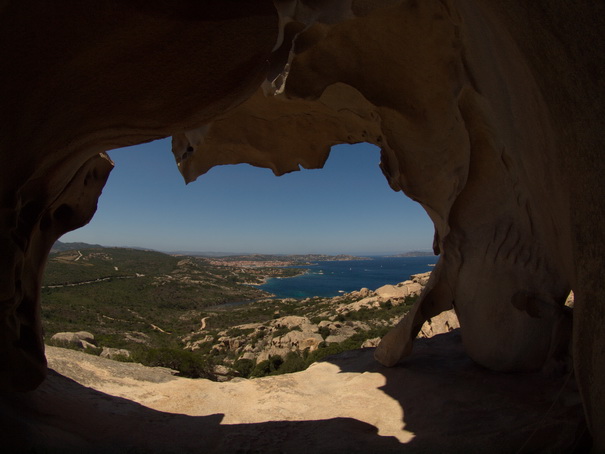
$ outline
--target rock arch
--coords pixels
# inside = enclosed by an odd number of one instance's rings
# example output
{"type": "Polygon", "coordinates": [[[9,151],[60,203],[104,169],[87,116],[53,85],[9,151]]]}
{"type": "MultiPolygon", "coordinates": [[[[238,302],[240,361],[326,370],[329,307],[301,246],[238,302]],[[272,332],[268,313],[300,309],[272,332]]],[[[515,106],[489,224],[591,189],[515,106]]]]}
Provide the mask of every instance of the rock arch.
{"type": "Polygon", "coordinates": [[[605,449],[605,436],[594,429],[605,425],[605,405],[603,249],[604,166],[599,154],[603,144],[603,87],[598,75],[604,73],[603,6],[594,2],[457,0],[395,0],[267,1],[239,2],[181,1],[174,6],[161,1],[144,1],[40,4],[10,1],[0,2],[0,54],[11,67],[0,74],[3,178],[1,185],[0,272],[0,383],[6,388],[32,389],[43,379],[45,369],[38,300],[40,276],[48,250],[58,236],[89,221],[111,166],[102,151],[171,135],[176,160],[187,182],[219,164],[245,162],[273,169],[276,174],[323,165],[332,144],[367,141],[382,148],[382,167],[389,184],[422,204],[435,224],[435,249],[443,254],[427,291],[412,312],[383,341],[376,354],[381,363],[393,364],[410,350],[412,340],[425,318],[453,305],[460,319],[465,347],[474,360],[496,370],[531,370],[556,367],[565,346],[568,318],[561,308],[570,288],[576,295],[573,334],[574,368],[582,390],[586,412],[597,446],[605,449]]]}

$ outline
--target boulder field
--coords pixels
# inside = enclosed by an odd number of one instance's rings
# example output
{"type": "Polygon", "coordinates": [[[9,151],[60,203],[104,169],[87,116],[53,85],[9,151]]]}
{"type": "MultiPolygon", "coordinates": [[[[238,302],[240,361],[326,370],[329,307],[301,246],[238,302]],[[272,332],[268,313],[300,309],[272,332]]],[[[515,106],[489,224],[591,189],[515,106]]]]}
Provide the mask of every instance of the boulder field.
{"type": "Polygon", "coordinates": [[[0,387],[8,391],[36,390],[47,375],[39,297],[42,272],[50,247],[61,235],[90,221],[112,166],[104,151],[172,135],[175,160],[186,181],[192,181],[215,165],[245,163],[271,168],[275,174],[323,166],[332,144],[368,142],[381,148],[381,167],[390,186],[420,203],[435,226],[434,250],[441,255],[425,291],[410,313],[382,339],[374,354],[381,365],[394,366],[413,352],[413,341],[427,319],[453,307],[460,322],[463,349],[475,363],[493,371],[565,373],[570,354],[594,450],[605,451],[605,315],[604,148],[605,4],[591,0],[318,0],[193,1],[125,0],[31,2],[8,0],[0,2],[0,109],[2,174],[0,192],[0,387]],[[573,316],[563,307],[570,289],[574,292],[573,316]]]}

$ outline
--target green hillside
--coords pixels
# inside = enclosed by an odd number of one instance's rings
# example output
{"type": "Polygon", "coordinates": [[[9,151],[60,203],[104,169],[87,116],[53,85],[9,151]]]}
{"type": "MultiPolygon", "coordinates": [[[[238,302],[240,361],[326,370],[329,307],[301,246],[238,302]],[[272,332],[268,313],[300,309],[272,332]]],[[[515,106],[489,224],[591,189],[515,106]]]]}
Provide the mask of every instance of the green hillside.
{"type": "Polygon", "coordinates": [[[87,345],[86,352],[99,354],[103,347],[127,349],[131,360],[148,365],[169,367],[186,376],[225,379],[291,372],[302,369],[328,355],[359,347],[367,340],[382,337],[414,303],[415,296],[384,299],[369,291],[352,293],[330,298],[311,297],[301,301],[290,299],[267,299],[268,294],[251,285],[261,283],[268,277],[289,277],[305,271],[298,268],[274,266],[280,261],[255,260],[253,266],[246,261],[228,261],[188,256],[174,256],[158,252],[134,249],[101,247],[60,251],[50,256],[42,288],[42,315],[47,344],[67,346],[66,342],[51,341],[54,333],[86,331],[94,335],[94,347],[87,345]],[[221,305],[230,302],[238,302],[260,300],[242,305],[221,305]]]}
{"type": "Polygon", "coordinates": [[[47,340],[58,331],[91,331],[100,339],[106,339],[105,345],[120,346],[132,344],[132,337],[148,338],[148,344],[153,345],[173,344],[172,339],[189,332],[192,326],[198,326],[200,310],[207,307],[228,302],[257,299],[268,294],[244,283],[258,281],[258,276],[244,269],[209,265],[204,259],[189,257],[176,257],[157,252],[120,248],[97,248],[91,249],[62,251],[52,255],[47,265],[42,290],[42,314],[47,340]]]}

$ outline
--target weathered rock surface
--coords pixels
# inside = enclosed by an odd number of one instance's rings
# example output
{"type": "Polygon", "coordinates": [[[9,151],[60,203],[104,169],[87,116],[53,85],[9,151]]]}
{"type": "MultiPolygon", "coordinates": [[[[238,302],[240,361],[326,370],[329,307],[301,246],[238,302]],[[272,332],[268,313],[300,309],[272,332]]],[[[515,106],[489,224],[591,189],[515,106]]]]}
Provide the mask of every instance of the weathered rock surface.
{"type": "MultiPolygon", "coordinates": [[[[189,182],[215,165],[245,162],[272,169],[277,175],[298,169],[322,167],[333,143],[369,142],[381,147],[381,166],[392,189],[401,190],[424,207],[435,225],[435,248],[442,256],[418,305],[382,340],[375,357],[385,365],[393,365],[410,353],[414,339],[427,319],[455,306],[462,329],[464,344],[472,358],[489,369],[515,371],[548,370],[566,348],[572,323],[562,307],[572,287],[581,313],[574,318],[575,366],[587,399],[595,399],[600,403],[586,406],[588,413],[605,425],[605,363],[600,352],[605,351],[605,315],[603,274],[605,251],[605,235],[596,225],[604,223],[605,185],[598,175],[605,174],[605,166],[596,156],[605,145],[602,123],[605,91],[594,75],[594,68],[605,70],[604,45],[587,53],[589,35],[596,40],[605,30],[602,20],[603,7],[583,0],[580,4],[477,1],[395,1],[382,3],[360,2],[350,10],[319,6],[311,16],[305,8],[282,11],[286,32],[297,36],[293,44],[285,41],[280,52],[289,63],[243,104],[199,129],[175,136],[172,147],[185,179],[189,182]],[[585,171],[591,175],[589,184],[577,185],[585,171]],[[564,77],[554,76],[565,66],[564,77]],[[596,94],[598,102],[585,102],[596,94]],[[583,125],[569,119],[581,117],[583,125]]],[[[605,434],[597,444],[605,449],[605,434]]]]}
{"type": "Polygon", "coordinates": [[[361,348],[372,348],[377,347],[380,341],[380,339],[379,337],[375,337],[377,338],[367,339],[361,346],[361,348]]]}
{"type": "Polygon", "coordinates": [[[403,298],[413,294],[418,294],[422,288],[419,284],[409,281],[397,286],[393,285],[386,285],[375,290],[376,295],[383,299],[398,298],[403,298]]]}
{"type": "Polygon", "coordinates": [[[457,316],[453,310],[449,310],[431,318],[424,323],[417,337],[432,337],[438,334],[444,334],[459,328],[460,326],[457,316]]]}
{"type": "Polygon", "coordinates": [[[73,351],[50,347],[47,352],[50,366],[54,371],[40,388],[28,394],[0,393],[0,433],[4,448],[11,452],[180,452],[354,453],[435,452],[568,452],[573,445],[580,450],[582,440],[575,440],[584,427],[581,404],[572,379],[549,380],[538,374],[497,374],[477,366],[466,356],[456,333],[418,341],[413,354],[399,367],[384,368],[373,360],[371,349],[348,352],[296,374],[220,383],[174,377],[169,370],[116,362],[73,351]]]}
{"type": "MultiPolygon", "coordinates": [[[[285,358],[290,352],[302,354],[306,349],[308,354],[316,350],[323,341],[328,344],[344,342],[356,334],[376,328],[394,325],[400,316],[390,314],[387,305],[392,308],[406,303],[408,296],[418,295],[424,287],[417,282],[410,280],[397,284],[382,287],[374,291],[367,289],[347,293],[331,298],[315,298],[297,302],[312,311],[315,303],[322,307],[314,312],[310,312],[309,316],[291,315],[280,317],[264,323],[249,323],[235,326],[218,332],[216,341],[210,348],[218,353],[228,353],[244,359],[250,359],[260,362],[266,360],[275,355],[285,358]],[[357,313],[366,309],[374,312],[366,312],[362,321],[357,313]],[[371,321],[372,316],[378,317],[371,321]],[[310,316],[315,322],[310,321],[310,316]]],[[[184,336],[185,349],[196,350],[213,341],[214,337],[203,330],[184,336]]],[[[419,275],[428,280],[429,272],[419,275]]]]}
{"type": "Polygon", "coordinates": [[[121,349],[108,347],[103,347],[103,348],[100,354],[101,357],[111,359],[113,360],[117,358],[130,358],[131,355],[129,350],[125,349],[121,349]]]}
{"type": "Polygon", "coordinates": [[[78,332],[61,332],[54,334],[51,338],[52,341],[60,343],[64,343],[69,344],[73,346],[85,349],[88,348],[96,348],[96,345],[94,345],[94,335],[88,332],[84,331],[80,331],[78,332]]]}
{"type": "Polygon", "coordinates": [[[323,340],[322,336],[313,331],[297,331],[295,330],[281,336],[272,338],[267,347],[262,348],[256,358],[257,362],[260,362],[269,359],[270,356],[277,355],[281,356],[284,359],[289,352],[296,352],[303,351],[306,349],[311,352],[317,349],[319,345],[323,340]]]}
{"type": "Polygon", "coordinates": [[[174,155],[187,182],[216,165],[244,162],[273,169],[276,174],[323,165],[333,144],[367,142],[381,147],[382,168],[390,186],[422,204],[435,225],[435,248],[442,256],[418,305],[381,343],[375,354],[382,363],[393,365],[412,351],[412,342],[427,319],[455,305],[466,350],[475,361],[495,370],[536,370],[547,367],[566,346],[572,323],[562,307],[570,290],[574,291],[573,362],[597,449],[605,450],[605,303],[605,230],[604,89],[601,75],[605,73],[605,4],[591,0],[478,0],[292,1],[216,2],[208,1],[40,2],[34,7],[21,0],[8,0],[0,5],[0,59],[7,63],[0,73],[0,157],[4,166],[0,187],[0,386],[9,389],[33,389],[42,382],[46,371],[39,303],[41,273],[50,247],[62,234],[89,222],[112,165],[102,151],[173,135],[174,155]]]}
{"type": "Polygon", "coordinates": [[[21,1],[2,2],[0,9],[0,56],[13,67],[0,70],[0,122],[3,131],[0,152],[3,168],[0,189],[0,314],[0,387],[31,389],[40,383],[46,372],[39,302],[39,292],[42,270],[50,248],[62,234],[86,224],[95,212],[98,198],[113,165],[103,151],[165,137],[177,131],[192,129],[245,99],[260,85],[267,71],[267,61],[278,36],[278,21],[272,1],[214,3],[210,1],[168,3],[159,0],[118,2],[110,0],[91,8],[89,4],[64,1],[38,4],[33,9],[21,1]]]}

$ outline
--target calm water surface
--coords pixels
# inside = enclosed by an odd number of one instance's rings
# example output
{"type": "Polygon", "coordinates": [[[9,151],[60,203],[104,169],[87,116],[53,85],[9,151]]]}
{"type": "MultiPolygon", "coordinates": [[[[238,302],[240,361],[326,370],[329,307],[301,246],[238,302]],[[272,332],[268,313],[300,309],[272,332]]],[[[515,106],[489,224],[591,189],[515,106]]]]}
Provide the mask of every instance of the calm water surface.
{"type": "Polygon", "coordinates": [[[280,298],[305,298],[314,296],[331,297],[336,296],[344,292],[350,292],[365,287],[373,290],[383,285],[398,283],[408,279],[410,275],[424,272],[431,271],[438,258],[433,256],[425,257],[371,257],[372,260],[340,261],[322,261],[312,266],[300,267],[308,270],[307,274],[291,278],[273,278],[259,288],[274,294],[280,298]]]}

